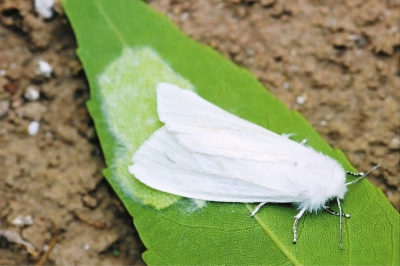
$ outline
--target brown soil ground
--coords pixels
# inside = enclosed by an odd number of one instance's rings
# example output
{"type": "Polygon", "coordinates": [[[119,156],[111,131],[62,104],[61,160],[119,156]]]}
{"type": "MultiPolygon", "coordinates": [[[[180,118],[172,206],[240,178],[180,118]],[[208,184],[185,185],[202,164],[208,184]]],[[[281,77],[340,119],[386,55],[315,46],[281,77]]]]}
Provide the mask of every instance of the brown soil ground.
{"type": "MultiPolygon", "coordinates": [[[[0,0],[0,261],[0,265],[36,264],[55,238],[56,244],[45,263],[53,265],[143,265],[140,255],[144,249],[132,224],[132,220],[102,176],[104,162],[94,128],[84,103],[89,97],[89,90],[83,70],[75,54],[76,44],[72,31],[59,2],[54,6],[55,16],[45,20],[38,16],[31,0],[0,0]],[[54,70],[49,77],[36,71],[40,60],[48,62],[54,70]],[[29,136],[27,129],[31,121],[39,121],[40,129],[36,135],[29,136]],[[39,99],[29,100],[33,88],[39,92],[39,99]],[[18,243],[18,237],[30,244],[30,248],[18,243]],[[28,216],[33,219],[21,225],[16,224],[28,216]],[[8,238],[1,235],[10,234],[8,238]]],[[[382,166],[368,178],[382,189],[396,209],[400,210],[399,162],[400,158],[400,62],[400,1],[380,1],[374,0],[340,1],[216,0],[190,1],[164,0],[148,2],[156,9],[165,14],[188,35],[202,43],[212,46],[227,58],[248,69],[291,109],[299,110],[316,129],[333,147],[342,149],[357,169],[364,172],[382,160],[382,166]]]]}

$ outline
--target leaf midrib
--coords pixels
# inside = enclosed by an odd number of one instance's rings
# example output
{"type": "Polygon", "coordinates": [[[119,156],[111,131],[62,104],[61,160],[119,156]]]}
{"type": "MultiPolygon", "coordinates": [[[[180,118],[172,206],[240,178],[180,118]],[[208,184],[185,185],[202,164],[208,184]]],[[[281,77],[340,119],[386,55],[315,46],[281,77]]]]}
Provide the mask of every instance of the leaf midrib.
{"type": "MultiPolygon", "coordinates": [[[[294,265],[302,265],[302,264],[290,250],[283,243],[277,236],[269,226],[256,214],[253,217],[256,221],[261,227],[264,231],[271,239],[276,245],[285,255],[294,265]]],[[[247,209],[251,212],[253,211],[253,206],[250,204],[246,204],[247,209]]]]}
{"type": "Polygon", "coordinates": [[[104,17],[107,23],[116,36],[123,46],[128,47],[128,44],[125,39],[122,35],[118,30],[116,26],[114,25],[109,17],[102,6],[100,5],[101,1],[95,1],[95,5],[98,7],[99,11],[104,17]]]}

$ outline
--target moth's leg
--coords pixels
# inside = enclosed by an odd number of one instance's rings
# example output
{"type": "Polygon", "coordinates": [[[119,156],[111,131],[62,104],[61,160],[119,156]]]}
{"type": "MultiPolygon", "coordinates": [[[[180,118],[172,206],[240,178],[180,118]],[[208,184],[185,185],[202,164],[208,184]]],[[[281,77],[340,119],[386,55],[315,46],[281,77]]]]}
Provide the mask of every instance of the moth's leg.
{"type": "Polygon", "coordinates": [[[259,204],[251,214],[251,217],[253,217],[261,208],[263,206],[267,203],[269,202],[263,202],[259,204]]]}
{"type": "Polygon", "coordinates": [[[357,177],[363,176],[366,174],[363,172],[358,173],[347,171],[346,170],[346,174],[347,174],[357,177]]]}
{"type": "MultiPolygon", "coordinates": [[[[334,215],[340,216],[340,213],[333,210],[329,207],[327,206],[323,206],[324,209],[328,212],[334,215]]],[[[342,213],[342,217],[343,216],[347,218],[350,218],[350,215],[348,214],[342,213]]]]}
{"type": "Polygon", "coordinates": [[[297,240],[297,225],[299,220],[302,216],[306,210],[306,207],[303,207],[299,213],[295,216],[294,217],[295,219],[293,227],[293,232],[294,236],[293,240],[293,244],[296,244],[297,240]]]}
{"type": "MultiPolygon", "coordinates": [[[[357,178],[357,179],[350,182],[346,183],[346,186],[349,185],[356,183],[365,177],[366,175],[364,172],[357,173],[346,171],[346,174],[351,175],[359,178],[357,178]]],[[[368,174],[370,172],[366,173],[368,174]]]]}
{"type": "Polygon", "coordinates": [[[304,146],[307,142],[308,140],[307,139],[303,139],[299,144],[303,145],[304,146]]]}
{"type": "Polygon", "coordinates": [[[379,164],[370,169],[367,173],[359,172],[361,173],[356,173],[348,171],[346,171],[346,174],[353,175],[351,176],[359,177],[359,178],[353,181],[346,183],[346,186],[356,183],[362,179],[366,176],[371,172],[379,167],[381,163],[379,163],[379,164]]]}

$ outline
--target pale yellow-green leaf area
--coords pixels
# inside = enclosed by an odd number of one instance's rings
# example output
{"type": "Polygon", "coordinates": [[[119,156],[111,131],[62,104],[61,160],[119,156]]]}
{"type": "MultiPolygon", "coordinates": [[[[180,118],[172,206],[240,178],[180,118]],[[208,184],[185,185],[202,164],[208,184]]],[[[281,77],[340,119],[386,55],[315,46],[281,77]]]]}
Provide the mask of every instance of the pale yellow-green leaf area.
{"type": "Polygon", "coordinates": [[[156,109],[156,87],[159,82],[166,82],[175,84],[183,88],[194,89],[192,84],[173,71],[171,67],[153,50],[149,47],[143,47],[139,49],[133,49],[125,48],[120,56],[106,67],[104,71],[98,78],[98,83],[100,94],[103,99],[103,111],[106,116],[107,125],[114,136],[120,144],[119,148],[115,150],[116,156],[110,167],[114,168],[122,185],[122,187],[134,191],[126,191],[128,195],[140,200],[144,204],[153,206],[157,209],[163,209],[177,202],[181,197],[173,195],[155,190],[138,181],[133,175],[128,172],[128,166],[133,163],[131,161],[132,156],[137,150],[143,142],[147,140],[162,124],[159,120],[156,109]]]}

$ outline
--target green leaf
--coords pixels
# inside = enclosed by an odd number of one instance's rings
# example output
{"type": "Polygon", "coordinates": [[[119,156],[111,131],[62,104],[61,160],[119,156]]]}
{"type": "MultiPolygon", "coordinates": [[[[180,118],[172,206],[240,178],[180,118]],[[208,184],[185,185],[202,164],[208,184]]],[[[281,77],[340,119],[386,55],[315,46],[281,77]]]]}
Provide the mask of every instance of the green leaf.
{"type": "Polygon", "coordinates": [[[184,35],[163,16],[157,13],[140,1],[130,0],[111,1],[107,0],[64,0],[63,4],[77,37],[78,51],[91,87],[91,100],[87,103],[94,120],[108,167],[103,173],[133,217],[141,238],[148,250],[142,255],[148,264],[244,264],[248,265],[261,264],[380,264],[393,265],[400,264],[399,254],[400,224],[399,214],[390,205],[380,190],[375,188],[366,180],[351,186],[343,203],[343,210],[353,216],[343,222],[343,250],[339,250],[339,218],[325,212],[307,214],[300,220],[298,228],[299,236],[298,245],[291,244],[293,217],[298,211],[290,204],[270,204],[263,207],[255,218],[249,217],[256,204],[244,204],[209,202],[203,207],[194,201],[154,190],[142,184],[129,174],[128,169],[132,155],[147,138],[161,125],[156,114],[155,89],[157,82],[170,82],[185,88],[195,90],[199,95],[232,113],[278,133],[296,133],[295,140],[307,139],[312,147],[336,159],[348,170],[354,170],[342,152],[330,148],[300,114],[288,110],[265,89],[247,70],[239,68],[209,48],[195,42],[184,35]]]}

